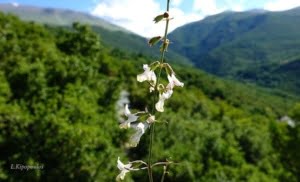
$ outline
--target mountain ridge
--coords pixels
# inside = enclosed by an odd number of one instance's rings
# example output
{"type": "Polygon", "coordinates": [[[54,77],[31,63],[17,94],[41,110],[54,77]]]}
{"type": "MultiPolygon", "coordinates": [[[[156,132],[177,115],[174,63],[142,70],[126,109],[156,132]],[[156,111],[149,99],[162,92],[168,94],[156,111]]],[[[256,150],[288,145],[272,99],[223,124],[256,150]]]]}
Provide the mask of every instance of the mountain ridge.
{"type": "Polygon", "coordinates": [[[46,7],[41,7],[29,5],[20,5],[16,6],[12,4],[8,3],[4,3],[0,5],[0,10],[6,13],[12,13],[18,16],[22,19],[26,21],[33,21],[46,24],[57,25],[61,26],[72,25],[72,23],[77,21],[80,22],[84,21],[87,24],[94,26],[100,26],[113,31],[121,31],[134,33],[124,28],[111,23],[101,18],[92,15],[87,13],[82,12],[69,9],[52,8],[46,7]]]}
{"type": "MultiPolygon", "coordinates": [[[[0,4],[0,11],[7,13],[11,13],[18,16],[23,20],[28,21],[33,21],[39,23],[46,24],[52,26],[71,27],[74,22],[78,22],[83,24],[87,24],[93,27],[94,31],[99,33],[105,45],[110,47],[113,49],[121,49],[136,54],[144,54],[154,59],[159,59],[156,54],[159,49],[158,45],[151,48],[147,45],[148,39],[126,29],[122,27],[112,24],[101,18],[82,12],[65,9],[47,8],[32,6],[23,5],[15,6],[11,4],[0,4]]],[[[191,62],[186,58],[177,53],[170,48],[168,56],[166,58],[171,61],[186,65],[191,65],[191,62]]]]}
{"type": "MultiPolygon", "coordinates": [[[[197,67],[216,75],[235,78],[241,81],[249,80],[250,77],[244,78],[239,75],[250,71],[255,74],[250,80],[256,82],[262,83],[262,86],[273,87],[279,88],[281,84],[271,83],[273,84],[266,84],[272,80],[255,80],[262,75],[261,69],[264,67],[274,68],[286,63],[286,64],[299,58],[300,54],[299,50],[300,44],[298,37],[300,37],[300,20],[300,8],[295,8],[290,10],[278,12],[264,11],[227,12],[211,16],[199,21],[191,23],[176,29],[169,36],[174,43],[174,50],[189,58],[197,67]]],[[[270,72],[265,71],[264,74],[271,74],[267,77],[277,77],[270,72]]],[[[300,87],[292,91],[299,94],[300,87]]],[[[287,77],[281,82],[289,81],[287,77]]]]}

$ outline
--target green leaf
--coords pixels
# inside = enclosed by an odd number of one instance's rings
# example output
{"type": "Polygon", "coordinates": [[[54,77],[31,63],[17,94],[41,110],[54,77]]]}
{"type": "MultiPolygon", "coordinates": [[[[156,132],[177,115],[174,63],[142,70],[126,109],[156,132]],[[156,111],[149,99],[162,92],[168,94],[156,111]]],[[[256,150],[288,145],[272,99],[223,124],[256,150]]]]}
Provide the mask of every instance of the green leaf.
{"type": "Polygon", "coordinates": [[[157,36],[152,38],[148,41],[149,46],[151,47],[161,40],[162,37],[161,36],[157,36]]]}
{"type": "Polygon", "coordinates": [[[164,19],[165,17],[165,15],[163,14],[156,16],[153,21],[156,23],[157,23],[164,19]]]}

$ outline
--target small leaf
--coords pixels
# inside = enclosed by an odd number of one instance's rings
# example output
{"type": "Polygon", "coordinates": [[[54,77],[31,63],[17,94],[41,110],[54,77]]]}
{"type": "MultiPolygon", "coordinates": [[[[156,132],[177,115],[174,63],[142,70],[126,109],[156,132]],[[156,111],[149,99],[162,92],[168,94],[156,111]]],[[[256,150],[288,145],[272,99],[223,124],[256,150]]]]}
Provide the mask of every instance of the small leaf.
{"type": "Polygon", "coordinates": [[[156,23],[157,23],[164,19],[165,18],[165,14],[161,14],[161,15],[156,16],[153,21],[156,23]]]}
{"type": "Polygon", "coordinates": [[[161,36],[157,36],[152,38],[148,41],[148,43],[150,47],[154,45],[161,40],[162,37],[161,36]]]}

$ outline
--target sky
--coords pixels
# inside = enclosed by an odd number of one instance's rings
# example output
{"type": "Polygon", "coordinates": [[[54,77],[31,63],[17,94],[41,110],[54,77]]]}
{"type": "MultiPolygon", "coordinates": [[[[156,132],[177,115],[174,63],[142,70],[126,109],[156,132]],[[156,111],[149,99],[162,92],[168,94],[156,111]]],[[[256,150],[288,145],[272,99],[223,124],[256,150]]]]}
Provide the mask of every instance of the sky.
{"type": "MultiPolygon", "coordinates": [[[[48,7],[68,9],[84,12],[104,19],[145,37],[150,37],[162,35],[164,30],[164,24],[162,23],[154,24],[153,19],[157,15],[162,14],[166,9],[166,0],[0,0],[0,3],[11,3],[16,6],[21,5],[31,5],[43,7],[48,7]]],[[[273,11],[280,11],[289,9],[300,6],[300,0],[170,0],[171,3],[169,15],[173,18],[170,24],[170,31],[171,31],[178,27],[191,22],[200,20],[207,16],[216,14],[227,10],[236,11],[243,11],[253,9],[263,9],[273,11]]]]}

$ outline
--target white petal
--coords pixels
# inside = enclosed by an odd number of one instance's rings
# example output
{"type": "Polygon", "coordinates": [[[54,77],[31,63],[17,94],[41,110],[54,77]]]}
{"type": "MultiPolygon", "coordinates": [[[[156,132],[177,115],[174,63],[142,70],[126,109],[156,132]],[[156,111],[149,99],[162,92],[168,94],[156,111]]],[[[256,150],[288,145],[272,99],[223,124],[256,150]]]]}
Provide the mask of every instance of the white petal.
{"type": "Polygon", "coordinates": [[[144,64],[143,69],[144,67],[144,73],[137,75],[137,81],[139,82],[150,81],[154,83],[155,85],[156,83],[156,76],[153,70],[152,72],[150,68],[147,64],[144,64]]]}
{"type": "Polygon", "coordinates": [[[123,122],[125,123],[122,123],[118,126],[122,129],[126,129],[130,128],[130,126],[131,124],[127,122],[123,122]]]}
{"type": "Polygon", "coordinates": [[[130,172],[128,171],[121,171],[121,173],[116,177],[116,181],[124,180],[126,173],[130,172]]]}
{"type": "Polygon", "coordinates": [[[139,82],[143,82],[147,80],[147,74],[145,71],[144,73],[137,75],[137,81],[139,82]]]}
{"type": "Polygon", "coordinates": [[[142,130],[142,134],[144,134],[145,133],[146,125],[142,123],[138,123],[137,127],[141,132],[142,130]]]}
{"type": "Polygon", "coordinates": [[[159,100],[155,105],[156,110],[160,112],[164,112],[164,107],[163,109],[164,104],[164,100],[166,99],[159,99],[159,100]]]}
{"type": "Polygon", "coordinates": [[[150,80],[154,82],[155,85],[156,83],[156,81],[157,79],[155,74],[154,71],[150,71],[150,76],[151,74],[150,80]]]}
{"type": "Polygon", "coordinates": [[[167,91],[162,94],[162,98],[165,100],[170,98],[173,93],[173,90],[169,89],[167,91]]]}
{"type": "Polygon", "coordinates": [[[124,112],[125,116],[127,116],[131,114],[131,113],[128,107],[128,103],[127,105],[126,103],[124,112]]]}
{"type": "Polygon", "coordinates": [[[119,127],[123,129],[125,129],[130,128],[130,124],[131,122],[135,122],[139,117],[135,114],[131,114],[130,110],[129,109],[127,103],[125,106],[124,115],[128,117],[126,121],[122,122],[119,127]]]}
{"type": "Polygon", "coordinates": [[[138,123],[138,124],[133,126],[134,130],[135,128],[136,130],[135,134],[131,136],[130,140],[130,144],[132,147],[136,147],[139,142],[141,137],[145,132],[145,131],[148,127],[149,126],[146,122],[145,124],[143,123],[138,123]]]}
{"type": "Polygon", "coordinates": [[[117,164],[117,168],[118,166],[119,170],[130,170],[132,165],[133,164],[125,164],[127,165],[123,164],[120,160],[120,157],[118,157],[117,164]]]}
{"type": "Polygon", "coordinates": [[[143,69],[146,71],[150,71],[150,66],[149,68],[148,64],[143,64],[143,69]]]}
{"type": "Polygon", "coordinates": [[[117,164],[118,169],[121,171],[120,173],[116,178],[117,181],[122,180],[124,180],[126,173],[130,172],[130,170],[132,170],[131,166],[133,165],[131,164],[125,164],[127,165],[123,164],[120,160],[120,157],[118,157],[117,164]]]}
{"type": "Polygon", "coordinates": [[[151,86],[149,89],[150,93],[152,93],[155,89],[155,88],[151,86]]]}
{"type": "Polygon", "coordinates": [[[185,84],[181,82],[176,78],[175,74],[171,74],[171,75],[172,76],[168,75],[168,79],[169,83],[167,87],[168,89],[172,89],[175,87],[173,86],[178,86],[183,87],[184,85],[185,84]]]}
{"type": "Polygon", "coordinates": [[[149,123],[153,123],[157,120],[155,120],[155,116],[154,115],[150,115],[152,116],[148,117],[147,122],[149,123]]]}
{"type": "Polygon", "coordinates": [[[160,112],[164,112],[164,107],[163,109],[164,103],[165,100],[170,98],[173,92],[173,90],[169,89],[167,91],[162,93],[162,94],[159,95],[159,100],[156,104],[155,106],[156,110],[160,112]]]}

